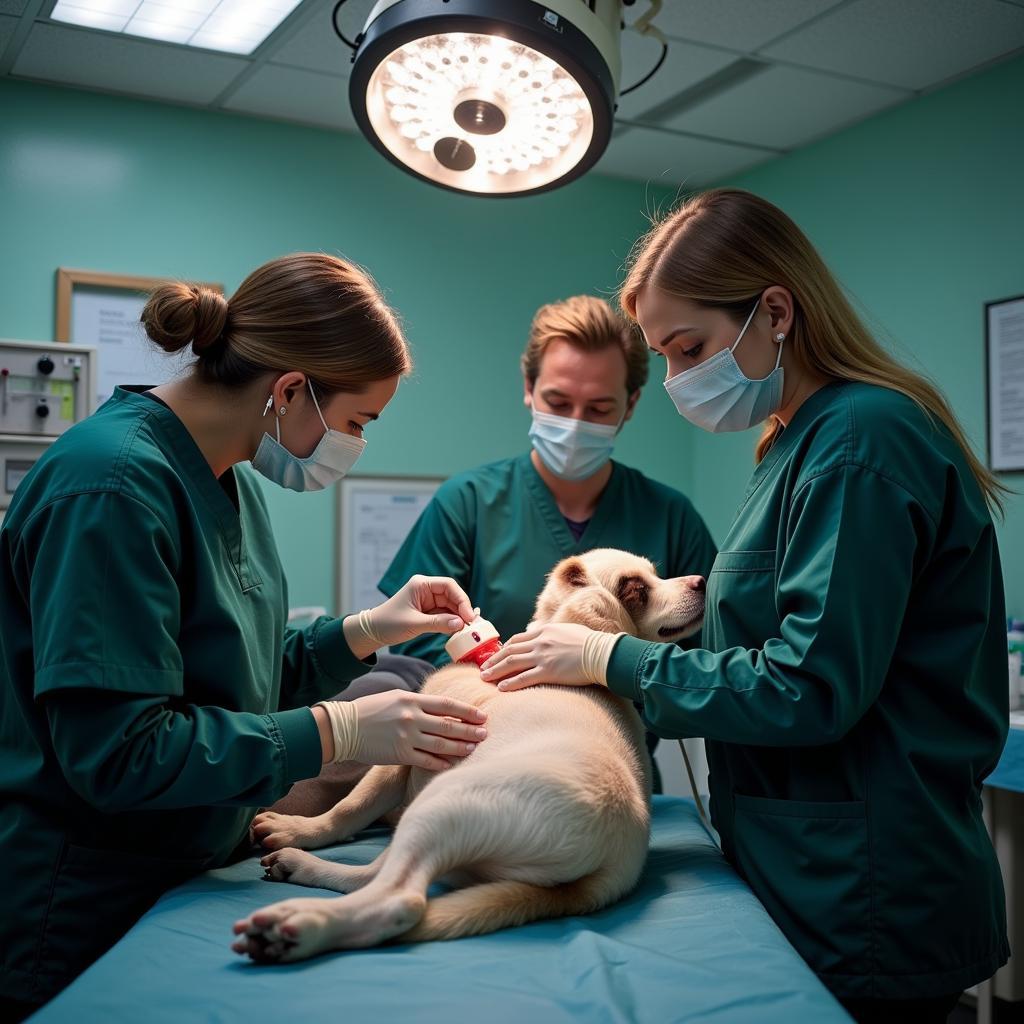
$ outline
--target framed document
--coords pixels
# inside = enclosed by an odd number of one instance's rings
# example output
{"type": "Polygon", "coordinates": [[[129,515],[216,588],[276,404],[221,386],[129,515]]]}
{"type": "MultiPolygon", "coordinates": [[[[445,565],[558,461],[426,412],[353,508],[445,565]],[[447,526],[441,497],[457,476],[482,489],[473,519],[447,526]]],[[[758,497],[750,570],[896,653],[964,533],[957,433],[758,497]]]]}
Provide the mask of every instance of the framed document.
{"type": "Polygon", "coordinates": [[[377,605],[384,599],[377,586],[406,537],[442,482],[442,477],[424,477],[347,476],[337,486],[337,544],[336,587],[337,615],[344,615],[377,605]]]}
{"type": "Polygon", "coordinates": [[[987,441],[988,467],[997,472],[1011,472],[1024,471],[1024,294],[985,304],[987,441]]]}
{"type": "MultiPolygon", "coordinates": [[[[56,318],[56,340],[92,346],[97,350],[97,406],[108,399],[118,384],[162,384],[183,372],[193,358],[190,348],[174,354],[164,353],[147,338],[139,320],[149,292],[169,279],[104,273],[60,268],[57,273],[56,318]]],[[[211,283],[204,286],[223,294],[223,285],[211,283]]]]}

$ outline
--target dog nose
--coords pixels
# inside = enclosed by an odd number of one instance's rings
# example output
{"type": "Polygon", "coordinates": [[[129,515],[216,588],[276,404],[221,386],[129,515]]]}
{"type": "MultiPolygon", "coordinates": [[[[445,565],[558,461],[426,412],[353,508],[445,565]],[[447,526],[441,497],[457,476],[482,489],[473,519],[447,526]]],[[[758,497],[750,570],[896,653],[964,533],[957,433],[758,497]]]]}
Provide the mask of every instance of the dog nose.
{"type": "Polygon", "coordinates": [[[689,583],[692,589],[699,593],[705,592],[706,586],[706,582],[704,578],[700,576],[691,577],[689,583]]]}

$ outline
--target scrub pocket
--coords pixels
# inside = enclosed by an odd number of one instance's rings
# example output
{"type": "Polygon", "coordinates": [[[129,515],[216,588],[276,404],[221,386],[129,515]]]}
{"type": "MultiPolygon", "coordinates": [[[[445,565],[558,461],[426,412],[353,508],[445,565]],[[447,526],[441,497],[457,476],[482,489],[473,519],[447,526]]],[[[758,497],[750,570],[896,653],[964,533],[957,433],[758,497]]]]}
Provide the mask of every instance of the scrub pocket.
{"type": "Polygon", "coordinates": [[[776,558],[774,550],[730,550],[719,552],[708,577],[706,599],[706,617],[702,644],[713,652],[740,644],[752,648],[760,648],[768,639],[779,636],[780,624],[776,599],[776,558]]]}
{"type": "Polygon", "coordinates": [[[69,845],[65,846],[55,873],[39,958],[39,973],[51,979],[69,980],[76,976],[125,934],[164,892],[204,869],[205,860],[182,861],[69,845]]]}
{"type": "Polygon", "coordinates": [[[870,972],[871,911],[868,832],[864,801],[813,802],[772,799],[734,794],[734,836],[736,861],[754,891],[788,939],[816,973],[852,975],[870,972]]]}

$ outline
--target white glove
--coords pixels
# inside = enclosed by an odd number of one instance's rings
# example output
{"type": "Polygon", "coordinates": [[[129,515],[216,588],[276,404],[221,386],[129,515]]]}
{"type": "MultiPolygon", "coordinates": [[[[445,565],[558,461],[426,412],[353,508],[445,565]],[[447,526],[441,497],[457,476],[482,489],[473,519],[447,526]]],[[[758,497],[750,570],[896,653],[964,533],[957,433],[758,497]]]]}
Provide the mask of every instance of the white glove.
{"type": "Polygon", "coordinates": [[[510,691],[540,684],[555,684],[581,686],[597,683],[605,686],[607,667],[614,645],[624,633],[608,633],[595,631],[579,624],[567,623],[549,623],[514,636],[482,666],[481,676],[485,681],[498,683],[499,690],[510,691]]]}
{"type": "Polygon", "coordinates": [[[486,721],[486,714],[474,706],[443,695],[430,695],[393,690],[348,701],[324,701],[317,705],[324,708],[330,720],[334,743],[333,763],[350,760],[366,764],[406,764],[434,770],[450,767],[452,760],[468,756],[487,735],[482,723],[486,721]]]}
{"type": "Polygon", "coordinates": [[[354,653],[361,658],[379,648],[407,641],[426,633],[439,633],[452,634],[474,619],[474,610],[467,596],[457,582],[450,578],[415,575],[392,597],[377,607],[346,618],[344,625],[345,632],[354,653]]]}

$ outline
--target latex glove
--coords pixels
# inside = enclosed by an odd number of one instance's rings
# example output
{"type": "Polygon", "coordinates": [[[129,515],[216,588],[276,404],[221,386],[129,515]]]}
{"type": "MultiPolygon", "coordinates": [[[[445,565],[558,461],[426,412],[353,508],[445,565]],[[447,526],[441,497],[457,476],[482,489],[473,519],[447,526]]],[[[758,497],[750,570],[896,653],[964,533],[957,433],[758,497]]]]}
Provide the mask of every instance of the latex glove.
{"type": "Polygon", "coordinates": [[[316,705],[325,709],[330,719],[334,742],[332,762],[352,760],[367,764],[404,764],[435,770],[450,767],[452,761],[469,755],[486,736],[486,713],[474,706],[443,695],[413,693],[402,690],[392,690],[348,701],[325,701],[316,705]]]}
{"type": "Polygon", "coordinates": [[[455,580],[447,577],[430,577],[415,575],[392,597],[379,606],[345,618],[343,628],[353,653],[362,658],[378,648],[407,641],[426,633],[454,633],[473,620],[474,610],[466,594],[455,580]]]}
{"type": "Polygon", "coordinates": [[[498,683],[498,690],[510,691],[540,684],[556,684],[578,686],[605,683],[605,673],[612,648],[622,633],[617,634],[598,632],[581,625],[570,623],[549,623],[514,636],[497,652],[483,664],[481,675],[485,681],[498,683]]]}

